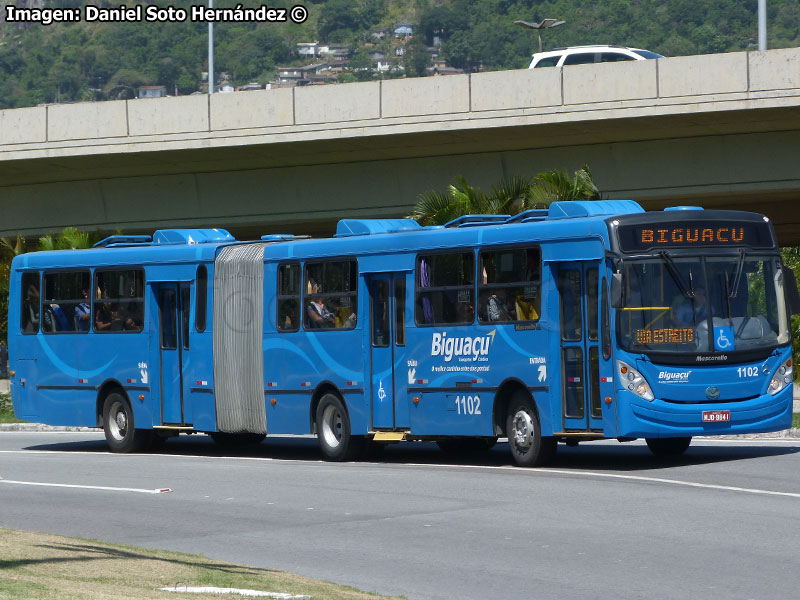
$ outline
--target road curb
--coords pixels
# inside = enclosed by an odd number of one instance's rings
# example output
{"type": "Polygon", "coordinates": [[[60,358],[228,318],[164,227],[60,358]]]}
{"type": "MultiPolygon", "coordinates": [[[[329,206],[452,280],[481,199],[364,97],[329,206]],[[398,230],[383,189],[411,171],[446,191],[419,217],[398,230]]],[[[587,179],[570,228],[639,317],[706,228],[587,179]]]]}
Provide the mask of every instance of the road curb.
{"type": "Polygon", "coordinates": [[[99,428],[81,427],[57,426],[52,426],[35,423],[14,423],[12,424],[0,424],[0,432],[95,432],[99,433],[103,430],[99,428]]]}

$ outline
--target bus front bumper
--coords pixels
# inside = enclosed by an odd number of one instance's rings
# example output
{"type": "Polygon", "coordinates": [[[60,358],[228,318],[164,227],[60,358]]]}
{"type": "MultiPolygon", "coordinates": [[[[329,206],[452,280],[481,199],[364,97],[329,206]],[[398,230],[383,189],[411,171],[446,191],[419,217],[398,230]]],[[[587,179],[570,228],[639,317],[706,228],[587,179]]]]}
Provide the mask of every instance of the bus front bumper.
{"type": "Polygon", "coordinates": [[[647,401],[625,390],[618,390],[618,435],[622,437],[681,437],[711,435],[727,435],[772,432],[788,429],[792,426],[793,386],[789,386],[774,396],[766,395],[744,401],[717,403],[679,403],[660,400],[647,401]],[[704,412],[707,418],[730,420],[704,421],[704,412]]]}

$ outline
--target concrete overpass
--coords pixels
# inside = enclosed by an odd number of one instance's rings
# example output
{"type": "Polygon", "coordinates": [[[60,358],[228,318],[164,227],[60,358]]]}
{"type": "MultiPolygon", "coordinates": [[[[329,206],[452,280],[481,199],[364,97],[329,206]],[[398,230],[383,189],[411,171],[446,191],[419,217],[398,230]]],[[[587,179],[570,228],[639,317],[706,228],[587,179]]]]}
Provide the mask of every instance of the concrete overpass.
{"type": "Polygon", "coordinates": [[[0,235],[35,235],[73,225],[90,230],[123,228],[127,233],[167,226],[223,226],[242,237],[272,232],[332,234],[335,219],[355,216],[394,216],[407,214],[421,191],[445,188],[455,175],[464,174],[471,184],[487,188],[504,176],[533,174],[551,168],[574,169],[587,163],[606,197],[635,199],[650,208],[686,204],[755,210],[771,216],[784,244],[800,244],[800,48],[522,71],[511,71],[226,94],[46,106],[0,111],[0,235]]]}

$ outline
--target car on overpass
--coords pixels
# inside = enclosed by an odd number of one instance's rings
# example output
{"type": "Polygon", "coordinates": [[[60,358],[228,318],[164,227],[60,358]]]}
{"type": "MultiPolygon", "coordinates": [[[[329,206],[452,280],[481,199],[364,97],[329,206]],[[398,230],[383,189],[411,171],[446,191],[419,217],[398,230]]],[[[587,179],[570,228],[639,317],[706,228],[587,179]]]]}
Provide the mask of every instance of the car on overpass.
{"type": "Polygon", "coordinates": [[[552,67],[558,67],[570,65],[641,60],[664,58],[661,54],[642,49],[610,45],[590,45],[588,46],[581,46],[558,48],[551,51],[537,53],[533,54],[529,68],[552,67]]]}

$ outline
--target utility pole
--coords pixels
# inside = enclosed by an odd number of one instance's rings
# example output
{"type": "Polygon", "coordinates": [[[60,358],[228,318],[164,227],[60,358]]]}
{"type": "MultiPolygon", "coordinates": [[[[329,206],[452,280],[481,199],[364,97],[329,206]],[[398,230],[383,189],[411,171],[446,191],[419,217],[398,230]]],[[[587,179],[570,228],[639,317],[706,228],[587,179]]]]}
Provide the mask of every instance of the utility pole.
{"type": "MultiPolygon", "coordinates": [[[[209,22],[208,45],[208,94],[214,94],[214,69],[213,36],[213,18],[209,22]]],[[[209,9],[213,9],[213,0],[209,0],[209,9]]]]}
{"type": "Polygon", "coordinates": [[[767,27],[766,22],[767,18],[766,7],[766,0],[758,0],[758,51],[765,51],[767,48],[767,27]]]}

